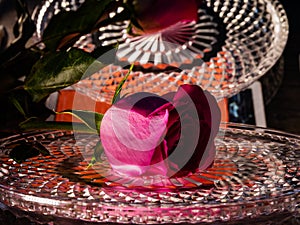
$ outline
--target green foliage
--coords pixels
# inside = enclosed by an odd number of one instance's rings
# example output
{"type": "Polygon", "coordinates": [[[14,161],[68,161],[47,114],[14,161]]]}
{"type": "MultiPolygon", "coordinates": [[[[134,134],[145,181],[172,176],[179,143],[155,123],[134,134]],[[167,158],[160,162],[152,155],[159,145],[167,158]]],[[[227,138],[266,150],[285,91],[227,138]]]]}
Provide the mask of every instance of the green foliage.
{"type": "Polygon", "coordinates": [[[91,129],[83,123],[67,122],[48,121],[44,121],[39,119],[35,117],[31,117],[20,124],[20,129],[26,131],[46,130],[66,130],[78,132],[82,132],[87,133],[94,134],[96,133],[94,129],[91,129]]]}
{"type": "Polygon", "coordinates": [[[66,110],[62,112],[58,112],[57,114],[64,114],[71,115],[75,117],[81,121],[90,129],[94,131],[99,134],[100,132],[100,127],[101,121],[104,115],[93,111],[79,110],[66,110]]]}
{"type": "MultiPolygon", "coordinates": [[[[0,56],[0,95],[18,86],[20,77],[26,76],[25,88],[33,97],[34,102],[40,101],[45,98],[51,93],[71,85],[81,79],[89,64],[93,63],[95,58],[99,57],[102,53],[114,47],[100,49],[96,48],[94,52],[88,53],[84,53],[79,50],[70,49],[77,40],[84,34],[92,33],[101,26],[129,19],[138,27],[134,18],[134,11],[132,5],[126,1],[104,0],[90,0],[86,1],[75,11],[67,11],[63,10],[53,16],[49,21],[42,35],[42,39],[38,43],[30,41],[32,38],[36,29],[35,24],[32,20],[27,8],[26,0],[14,0],[15,4],[15,9],[18,19],[13,28],[13,33],[15,38],[8,48],[6,47],[5,38],[6,31],[5,26],[1,28],[3,36],[3,44],[0,56]],[[115,12],[120,5],[126,9],[112,18],[108,16],[110,12],[115,12]],[[39,43],[44,43],[46,48],[41,49],[39,43]]],[[[95,68],[101,68],[101,62],[98,67],[97,62],[95,68]]]]}
{"type": "Polygon", "coordinates": [[[92,167],[96,162],[100,162],[101,160],[101,156],[104,151],[103,147],[100,141],[98,141],[94,149],[94,154],[92,158],[90,164],[89,162],[88,168],[92,167]]]}
{"type": "Polygon", "coordinates": [[[87,53],[81,50],[77,49],[72,49],[68,51],[54,52],[49,52],[40,60],[34,65],[29,76],[25,79],[25,88],[32,96],[34,101],[36,102],[40,101],[51,93],[59,90],[69,86],[77,82],[82,79],[85,73],[91,64],[94,66],[92,70],[93,71],[89,70],[90,73],[95,72],[103,67],[103,64],[97,61],[87,53]]]}
{"type": "MultiPolygon", "coordinates": [[[[74,43],[83,35],[94,32],[97,28],[120,21],[127,20],[131,20],[131,24],[142,29],[136,21],[134,11],[130,1],[100,0],[87,0],[75,11],[61,11],[53,16],[50,20],[42,35],[41,40],[37,42],[33,39],[36,29],[35,24],[32,20],[27,8],[26,0],[13,0],[15,4],[15,12],[18,18],[13,28],[13,32],[14,40],[7,46],[8,35],[6,27],[0,26],[0,105],[3,98],[11,107],[15,107],[17,114],[13,113],[12,115],[20,115],[26,119],[18,126],[22,131],[39,130],[57,130],[57,129],[78,131],[96,134],[100,134],[100,126],[103,115],[96,112],[76,110],[67,110],[57,114],[69,114],[79,119],[81,123],[62,122],[50,121],[44,121],[47,116],[54,112],[45,107],[44,102],[51,93],[61,90],[98,71],[107,64],[112,62],[112,58],[105,58],[105,63],[95,60],[105,52],[112,49],[114,46],[100,48],[96,48],[93,52],[89,53],[73,48],[74,43]],[[120,5],[126,9],[112,18],[108,16],[110,12],[115,12],[120,5]],[[45,48],[41,48],[41,43],[45,44],[45,48]],[[24,81],[19,78],[25,77],[24,81]]],[[[41,155],[49,155],[48,150],[39,142],[26,142],[16,145],[12,150],[9,156],[20,163],[29,158],[41,155]]],[[[112,103],[116,102],[120,97],[121,90],[133,67],[133,64],[129,71],[117,88],[112,103]]],[[[94,157],[95,162],[100,160],[103,149],[100,141],[95,148],[94,157]]]]}

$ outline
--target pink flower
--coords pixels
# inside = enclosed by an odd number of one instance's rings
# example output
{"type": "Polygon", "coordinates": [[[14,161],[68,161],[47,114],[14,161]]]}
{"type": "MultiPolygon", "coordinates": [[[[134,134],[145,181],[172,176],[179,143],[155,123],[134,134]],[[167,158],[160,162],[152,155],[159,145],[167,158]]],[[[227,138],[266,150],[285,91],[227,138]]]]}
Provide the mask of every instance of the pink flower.
{"type": "Polygon", "coordinates": [[[188,22],[192,21],[196,21],[198,19],[197,12],[198,8],[199,0],[171,0],[173,1],[167,0],[135,0],[133,1],[135,12],[136,12],[137,20],[144,30],[145,33],[149,33],[158,31],[176,23],[180,21],[188,22]]]}
{"type": "Polygon", "coordinates": [[[160,97],[160,96],[144,92],[133,94],[120,100],[111,107],[105,114],[101,124],[100,135],[103,147],[108,160],[114,170],[121,174],[129,176],[152,175],[177,176],[185,175],[198,169],[204,170],[212,165],[215,155],[214,139],[218,132],[220,120],[220,112],[215,98],[208,93],[203,91],[199,86],[193,85],[182,85],[176,93],[172,92],[160,97]]]}

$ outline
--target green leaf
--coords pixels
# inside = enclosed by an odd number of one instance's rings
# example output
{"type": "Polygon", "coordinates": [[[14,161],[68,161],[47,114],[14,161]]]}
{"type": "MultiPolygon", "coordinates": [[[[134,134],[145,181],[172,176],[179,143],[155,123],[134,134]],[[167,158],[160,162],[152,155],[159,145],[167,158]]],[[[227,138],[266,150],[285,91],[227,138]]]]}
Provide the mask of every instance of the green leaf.
{"type": "Polygon", "coordinates": [[[128,77],[130,74],[134,66],[134,64],[132,64],[129,69],[129,70],[125,76],[122,80],[117,87],[112,100],[112,104],[113,104],[120,99],[120,94],[122,90],[122,88],[125,82],[128,78],[128,77]]]}
{"type": "Polygon", "coordinates": [[[78,38],[84,34],[89,33],[93,30],[96,24],[100,19],[107,11],[112,3],[116,4],[115,0],[88,0],[83,3],[76,11],[61,11],[56,15],[52,17],[43,34],[43,40],[47,48],[52,51],[58,48],[66,46],[72,46],[78,38]]]}
{"type": "Polygon", "coordinates": [[[19,99],[15,99],[17,98],[13,96],[9,96],[9,99],[16,108],[24,117],[25,118],[27,117],[25,112],[23,108],[18,100],[19,99]]]}
{"type": "Polygon", "coordinates": [[[101,161],[101,156],[104,151],[103,147],[100,141],[98,141],[95,147],[94,152],[94,156],[97,162],[101,161]]]}
{"type": "Polygon", "coordinates": [[[93,111],[77,110],[64,110],[66,111],[58,112],[56,113],[59,114],[66,114],[71,115],[75,117],[84,123],[89,129],[93,130],[99,134],[100,132],[100,126],[103,116],[104,115],[93,111]]]}
{"type": "Polygon", "coordinates": [[[92,158],[90,164],[89,162],[88,168],[92,167],[96,162],[100,162],[101,160],[101,156],[104,151],[103,147],[100,141],[101,140],[99,140],[96,145],[94,149],[94,154],[92,158]]]}
{"type": "Polygon", "coordinates": [[[59,90],[69,86],[90,75],[101,69],[104,65],[100,62],[95,60],[91,55],[81,50],[77,49],[71,49],[70,51],[50,52],[46,55],[34,65],[29,76],[26,77],[25,84],[24,88],[32,95],[33,101],[38,102],[52,93],[59,90]]]}
{"type": "MultiPolygon", "coordinates": [[[[37,52],[32,51],[28,49],[24,49],[26,50],[20,50],[16,55],[9,59],[7,58],[3,59],[3,61],[0,61],[0,94],[11,89],[12,88],[16,86],[16,84],[21,83],[17,80],[21,77],[29,74],[31,70],[33,65],[39,60],[40,56],[41,55],[37,52]]],[[[5,51],[1,54],[0,59],[2,55],[7,56],[6,55],[6,51],[5,51]]]]}
{"type": "Polygon", "coordinates": [[[38,118],[30,118],[20,124],[19,126],[21,130],[26,131],[46,130],[67,130],[76,132],[80,132],[94,134],[98,134],[94,129],[90,129],[87,125],[82,123],[68,122],[46,121],[42,121],[37,119],[38,118]]]}
{"type": "Polygon", "coordinates": [[[17,145],[10,151],[9,156],[11,158],[18,163],[21,163],[30,158],[35,157],[41,154],[44,156],[50,155],[50,154],[47,148],[42,145],[41,143],[37,142],[23,142],[17,145]]]}

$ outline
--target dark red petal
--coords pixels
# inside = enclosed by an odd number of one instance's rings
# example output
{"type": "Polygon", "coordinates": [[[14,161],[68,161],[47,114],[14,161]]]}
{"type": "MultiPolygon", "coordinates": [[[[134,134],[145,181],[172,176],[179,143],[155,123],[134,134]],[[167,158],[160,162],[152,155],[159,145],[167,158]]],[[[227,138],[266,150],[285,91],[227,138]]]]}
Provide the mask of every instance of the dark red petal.
{"type": "MultiPolygon", "coordinates": [[[[182,137],[181,142],[182,140],[182,144],[178,146],[178,154],[180,150],[181,151],[181,155],[180,153],[176,158],[171,160],[179,166],[180,166],[180,170],[173,176],[182,176],[187,174],[190,172],[195,172],[195,170],[199,168],[200,163],[203,158],[205,151],[209,150],[210,146],[208,144],[209,139],[210,135],[210,129],[208,125],[204,122],[202,120],[200,123],[200,136],[196,137],[192,134],[189,136],[182,137]],[[195,143],[195,138],[197,141],[197,143],[195,143]]],[[[207,158],[206,157],[205,161],[210,161],[209,165],[210,165],[214,158],[207,158]]],[[[188,130],[191,127],[187,127],[188,130]]],[[[211,155],[206,156],[211,157],[211,155]]],[[[214,157],[213,153],[212,157],[214,157]]]]}
{"type": "Polygon", "coordinates": [[[140,92],[125,97],[120,100],[114,104],[117,107],[121,109],[125,109],[133,111],[142,115],[146,117],[158,108],[167,103],[168,103],[168,101],[161,97],[155,94],[144,92],[140,92]]]}
{"type": "MultiPolygon", "coordinates": [[[[172,149],[175,155],[169,158],[173,162],[177,164],[181,169],[175,176],[180,176],[187,173],[196,171],[195,170],[199,167],[200,161],[202,166],[201,169],[205,166],[209,166],[213,161],[214,153],[215,149],[214,148],[213,141],[219,129],[221,115],[215,98],[207,92],[204,92],[199,86],[193,85],[182,85],[174,96],[173,101],[173,105],[179,114],[181,131],[180,135],[180,139],[175,149],[172,149]],[[205,155],[206,159],[201,158],[205,155]],[[206,164],[204,161],[210,162],[206,164]],[[207,151],[207,154],[203,154],[207,151]]],[[[174,130],[169,129],[166,137],[172,137],[173,134],[168,133],[174,130]]]]}

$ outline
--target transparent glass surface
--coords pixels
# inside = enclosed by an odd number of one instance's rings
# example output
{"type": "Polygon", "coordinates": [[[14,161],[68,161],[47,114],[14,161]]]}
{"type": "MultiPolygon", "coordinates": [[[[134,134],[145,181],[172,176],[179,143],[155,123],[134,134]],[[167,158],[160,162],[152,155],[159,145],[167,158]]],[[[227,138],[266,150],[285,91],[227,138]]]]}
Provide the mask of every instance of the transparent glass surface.
{"type": "MultiPolygon", "coordinates": [[[[88,95],[96,100],[110,102],[112,93],[126,72],[123,65],[134,63],[137,65],[132,73],[133,79],[129,79],[128,86],[133,87],[129,92],[140,90],[157,93],[157,91],[164,93],[175,90],[183,83],[196,84],[209,91],[217,98],[229,97],[246,88],[263,75],[273,66],[281,55],[286,44],[288,33],[288,23],[286,14],[281,4],[276,0],[252,0],[246,1],[232,0],[205,0],[198,10],[199,21],[195,22],[179,22],[171,26],[153,33],[136,36],[127,33],[128,21],[121,22],[100,28],[97,41],[99,46],[118,45],[116,55],[117,61],[87,79],[82,80],[74,86],[76,90],[88,95]],[[173,70],[168,67],[172,66],[173,70]]],[[[100,61],[104,59],[100,57],[100,61]]]]}
{"type": "Polygon", "coordinates": [[[136,178],[124,177],[112,172],[104,156],[101,163],[88,167],[94,148],[98,141],[98,136],[82,133],[74,133],[70,131],[56,131],[29,133],[10,137],[1,140],[0,161],[0,201],[9,207],[13,207],[19,210],[56,218],[72,219],[79,221],[145,224],[192,223],[201,222],[205,223],[255,219],[265,216],[286,213],[299,214],[300,172],[300,138],[296,136],[278,131],[243,125],[233,124],[225,124],[221,130],[223,135],[216,138],[217,153],[214,164],[211,168],[204,171],[198,171],[183,177],[175,178],[169,178],[153,176],[136,178]],[[28,159],[19,165],[9,157],[10,152],[17,146],[25,143],[33,145],[38,142],[50,151],[49,157],[41,155],[28,159]]]}

